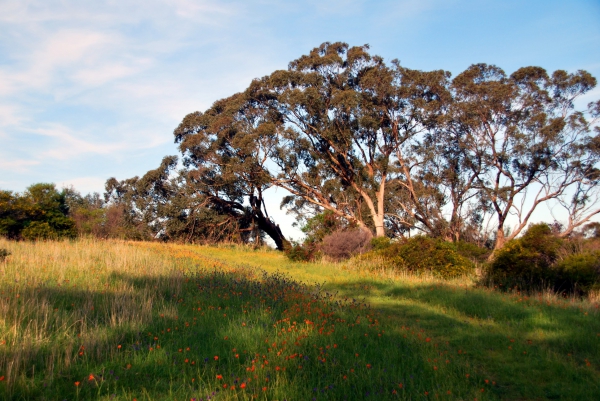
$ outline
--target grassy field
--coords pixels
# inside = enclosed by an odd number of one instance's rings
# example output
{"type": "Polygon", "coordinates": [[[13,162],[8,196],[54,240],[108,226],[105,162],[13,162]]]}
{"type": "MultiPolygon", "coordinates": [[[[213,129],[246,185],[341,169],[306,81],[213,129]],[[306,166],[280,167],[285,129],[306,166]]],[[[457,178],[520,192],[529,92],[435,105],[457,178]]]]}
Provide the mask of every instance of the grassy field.
{"type": "Polygon", "coordinates": [[[82,240],[74,242],[17,243],[0,240],[0,247],[12,252],[5,262],[0,262],[0,399],[76,400],[81,399],[122,400],[383,400],[387,399],[434,400],[522,400],[527,399],[600,400],[600,314],[598,302],[563,299],[547,294],[529,297],[517,293],[504,294],[476,287],[470,279],[444,281],[369,271],[352,264],[293,264],[277,252],[230,247],[211,247],[82,240]]]}

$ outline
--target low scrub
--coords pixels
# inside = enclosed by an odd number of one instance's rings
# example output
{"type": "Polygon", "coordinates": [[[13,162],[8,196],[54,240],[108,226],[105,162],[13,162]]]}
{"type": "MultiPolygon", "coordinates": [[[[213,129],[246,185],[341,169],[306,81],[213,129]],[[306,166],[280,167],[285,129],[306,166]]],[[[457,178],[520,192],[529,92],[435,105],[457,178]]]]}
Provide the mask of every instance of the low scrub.
{"type": "Polygon", "coordinates": [[[346,230],[338,230],[324,237],[320,249],[324,255],[336,261],[344,260],[356,255],[364,253],[371,249],[371,243],[372,235],[368,230],[357,228],[358,229],[346,230]]]}
{"type": "Polygon", "coordinates": [[[600,251],[588,246],[585,240],[578,239],[566,240],[555,236],[548,224],[537,224],[531,226],[522,237],[511,241],[495,255],[494,259],[489,265],[484,279],[489,284],[498,286],[503,289],[514,289],[528,292],[546,290],[551,290],[559,293],[585,295],[600,287],[600,251]]]}
{"type": "Polygon", "coordinates": [[[472,274],[475,268],[475,264],[471,260],[460,253],[456,244],[437,239],[424,236],[417,236],[401,242],[385,244],[385,241],[376,241],[375,250],[366,254],[361,257],[362,261],[375,260],[379,261],[383,260],[385,265],[391,269],[420,274],[426,273],[443,278],[449,278],[472,274]]]}

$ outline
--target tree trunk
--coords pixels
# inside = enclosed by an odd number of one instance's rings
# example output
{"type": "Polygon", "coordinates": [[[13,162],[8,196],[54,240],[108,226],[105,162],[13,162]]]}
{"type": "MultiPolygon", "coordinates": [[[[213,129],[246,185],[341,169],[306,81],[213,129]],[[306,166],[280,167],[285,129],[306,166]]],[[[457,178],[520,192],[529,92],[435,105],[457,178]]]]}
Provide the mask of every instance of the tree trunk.
{"type": "Polygon", "coordinates": [[[373,216],[373,221],[375,225],[376,229],[376,237],[381,237],[385,236],[384,219],[384,218],[383,214],[377,214],[373,216]]]}
{"type": "Polygon", "coordinates": [[[284,251],[290,248],[291,246],[290,242],[285,238],[281,231],[279,226],[269,219],[265,217],[262,213],[257,213],[255,216],[256,221],[260,229],[264,231],[269,237],[273,239],[279,251],[284,251]]]}

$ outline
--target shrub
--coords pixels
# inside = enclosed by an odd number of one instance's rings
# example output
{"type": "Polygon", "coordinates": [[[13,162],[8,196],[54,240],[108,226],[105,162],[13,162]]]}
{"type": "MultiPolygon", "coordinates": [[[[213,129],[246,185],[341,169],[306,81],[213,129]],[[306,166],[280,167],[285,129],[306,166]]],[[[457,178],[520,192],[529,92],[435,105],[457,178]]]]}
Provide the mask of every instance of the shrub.
{"type": "Polygon", "coordinates": [[[464,241],[460,241],[455,243],[456,250],[459,254],[476,263],[486,263],[487,259],[491,252],[491,250],[484,247],[480,247],[475,244],[468,242],[464,241]]]}
{"type": "Polygon", "coordinates": [[[600,289],[600,251],[580,253],[570,255],[556,264],[553,269],[554,277],[554,287],[555,291],[573,293],[581,295],[585,295],[593,290],[600,289]]]}
{"type": "Polygon", "coordinates": [[[551,267],[558,257],[563,241],[554,235],[548,224],[537,224],[531,226],[521,238],[510,241],[501,249],[497,252],[492,262],[489,266],[486,277],[490,281],[504,288],[515,288],[528,291],[535,290],[543,290],[553,286],[556,278],[555,272],[551,267]]]}
{"type": "Polygon", "coordinates": [[[2,262],[11,254],[7,249],[1,248],[0,249],[0,262],[2,262]]]}
{"type": "Polygon", "coordinates": [[[387,246],[376,248],[380,244],[374,245],[375,250],[361,256],[359,263],[367,263],[371,261],[376,264],[378,268],[387,268],[419,274],[428,273],[443,278],[457,277],[473,273],[475,266],[473,262],[459,252],[456,244],[439,239],[422,236],[417,236],[397,243],[388,242],[387,246]]]}
{"type": "Polygon", "coordinates": [[[371,247],[372,234],[368,230],[357,228],[359,229],[345,230],[338,230],[324,237],[320,249],[323,254],[337,261],[347,259],[353,256],[367,252],[371,247]]]}
{"type": "Polygon", "coordinates": [[[375,237],[371,239],[371,245],[373,250],[376,251],[382,250],[387,248],[391,245],[391,241],[390,238],[386,237],[375,237]]]}
{"type": "Polygon", "coordinates": [[[58,238],[57,232],[46,222],[34,221],[24,228],[22,232],[22,237],[28,240],[49,240],[58,238]]]}
{"type": "Polygon", "coordinates": [[[296,243],[292,243],[291,247],[287,248],[285,252],[286,256],[291,260],[297,262],[307,262],[314,261],[320,259],[320,255],[313,243],[306,243],[302,244],[296,243]]]}
{"type": "Polygon", "coordinates": [[[472,273],[475,267],[473,263],[467,258],[463,256],[458,252],[455,244],[440,239],[423,236],[415,236],[399,244],[395,244],[382,251],[383,255],[392,260],[397,268],[416,273],[422,273],[427,272],[443,278],[450,278],[472,273]]]}

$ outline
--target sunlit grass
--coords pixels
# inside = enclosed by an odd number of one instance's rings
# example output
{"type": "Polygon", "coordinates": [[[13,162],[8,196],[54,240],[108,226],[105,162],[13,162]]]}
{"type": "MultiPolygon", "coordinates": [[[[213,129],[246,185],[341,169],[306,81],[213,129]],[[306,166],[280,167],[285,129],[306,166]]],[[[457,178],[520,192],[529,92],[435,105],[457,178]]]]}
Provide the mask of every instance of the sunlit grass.
{"type": "Polygon", "coordinates": [[[600,399],[600,316],[597,303],[545,294],[527,297],[517,293],[505,294],[477,287],[472,277],[445,282],[434,278],[410,276],[351,263],[292,263],[278,252],[240,247],[202,247],[182,245],[83,240],[75,242],[17,243],[0,240],[0,246],[13,253],[0,267],[0,398],[15,399],[197,400],[218,399],[306,400],[419,399],[600,399]]]}

